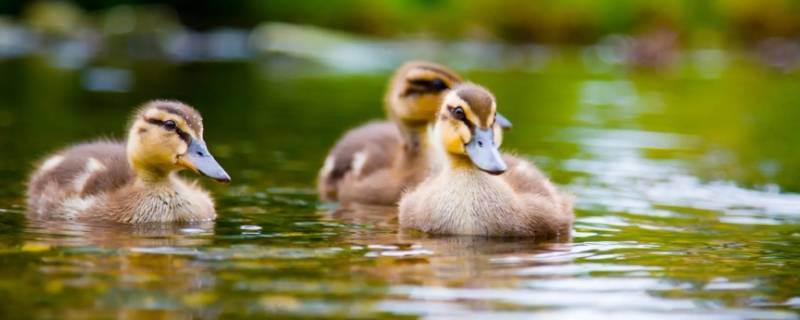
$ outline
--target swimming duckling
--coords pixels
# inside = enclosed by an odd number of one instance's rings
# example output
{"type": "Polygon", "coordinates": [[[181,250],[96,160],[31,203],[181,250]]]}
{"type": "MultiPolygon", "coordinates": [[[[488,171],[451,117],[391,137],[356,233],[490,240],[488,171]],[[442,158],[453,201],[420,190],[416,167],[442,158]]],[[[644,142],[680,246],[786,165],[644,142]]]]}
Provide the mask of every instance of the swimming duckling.
{"type": "MultiPolygon", "coordinates": [[[[364,204],[392,205],[397,203],[403,190],[419,183],[428,174],[427,145],[427,127],[434,119],[443,95],[451,88],[463,81],[460,76],[445,66],[425,61],[411,61],[400,67],[391,78],[384,102],[390,121],[372,122],[349,131],[340,139],[328,155],[318,177],[318,189],[320,198],[326,201],[338,201],[343,204],[352,202],[364,204]]],[[[497,116],[503,126],[510,128],[511,123],[501,116],[497,116]]]]}
{"type": "Polygon", "coordinates": [[[177,101],[152,101],[141,107],[133,117],[126,144],[109,141],[101,141],[79,144],[60,151],[40,163],[28,184],[27,199],[29,215],[44,219],[108,220],[124,223],[168,222],[185,221],[212,221],[216,215],[212,198],[194,182],[187,182],[176,173],[181,170],[188,169],[221,182],[229,183],[230,177],[209,152],[203,139],[203,125],[201,115],[191,107],[177,101]]]}
{"type": "Polygon", "coordinates": [[[445,97],[438,114],[438,118],[431,131],[432,148],[444,161],[439,171],[430,175],[413,190],[402,197],[399,204],[399,220],[402,228],[420,230],[432,234],[502,236],[527,236],[539,239],[568,238],[574,216],[570,198],[556,190],[555,186],[532,164],[512,156],[500,154],[499,149],[501,131],[496,125],[496,105],[494,97],[485,89],[473,84],[462,84],[452,89],[445,97]]]}

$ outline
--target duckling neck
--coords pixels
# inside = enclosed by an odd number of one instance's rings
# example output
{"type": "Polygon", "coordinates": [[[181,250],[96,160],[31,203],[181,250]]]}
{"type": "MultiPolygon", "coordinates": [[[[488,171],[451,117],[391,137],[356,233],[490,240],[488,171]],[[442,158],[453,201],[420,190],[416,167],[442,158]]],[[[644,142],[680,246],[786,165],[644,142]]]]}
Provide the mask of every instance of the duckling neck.
{"type": "Polygon", "coordinates": [[[468,157],[463,155],[449,154],[447,156],[449,160],[450,165],[445,167],[447,172],[468,173],[474,173],[480,175],[482,172],[476,169],[474,165],[468,157]]]}
{"type": "Polygon", "coordinates": [[[136,170],[136,184],[141,185],[167,185],[171,183],[170,177],[172,173],[158,170],[136,170]]]}
{"type": "Polygon", "coordinates": [[[149,187],[168,186],[174,183],[172,176],[176,174],[172,172],[156,172],[147,170],[149,171],[142,171],[136,172],[136,176],[134,186],[149,187]]]}
{"type": "Polygon", "coordinates": [[[410,155],[417,155],[422,151],[427,149],[428,143],[427,127],[425,123],[404,123],[400,126],[400,130],[403,135],[403,139],[406,150],[410,155]]]}

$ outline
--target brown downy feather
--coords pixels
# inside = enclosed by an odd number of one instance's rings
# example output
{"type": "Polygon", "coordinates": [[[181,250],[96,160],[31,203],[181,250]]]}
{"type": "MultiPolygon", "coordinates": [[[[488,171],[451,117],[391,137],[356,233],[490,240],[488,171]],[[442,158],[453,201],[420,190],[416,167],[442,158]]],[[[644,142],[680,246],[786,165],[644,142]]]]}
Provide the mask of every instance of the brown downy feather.
{"type": "Polygon", "coordinates": [[[344,134],[330,152],[325,164],[318,177],[318,189],[321,199],[328,201],[336,201],[341,194],[340,185],[345,178],[352,176],[354,158],[358,152],[363,153],[364,162],[360,167],[358,176],[368,176],[378,169],[390,167],[395,159],[391,158],[391,154],[396,154],[397,149],[401,147],[402,143],[400,133],[395,125],[387,121],[374,121],[353,129],[344,134]]]}
{"type": "Polygon", "coordinates": [[[89,176],[82,190],[72,190],[76,195],[85,196],[94,195],[104,190],[110,190],[117,189],[133,180],[133,172],[127,162],[125,147],[122,143],[111,141],[98,141],[80,144],[62,150],[42,161],[37,166],[38,170],[33,175],[28,186],[28,194],[42,196],[41,193],[46,189],[48,185],[52,185],[59,189],[75,189],[70,185],[79,174],[85,171],[89,158],[95,159],[107,168],[107,174],[89,176]],[[47,161],[60,156],[63,160],[49,170],[40,170],[47,161]]]}

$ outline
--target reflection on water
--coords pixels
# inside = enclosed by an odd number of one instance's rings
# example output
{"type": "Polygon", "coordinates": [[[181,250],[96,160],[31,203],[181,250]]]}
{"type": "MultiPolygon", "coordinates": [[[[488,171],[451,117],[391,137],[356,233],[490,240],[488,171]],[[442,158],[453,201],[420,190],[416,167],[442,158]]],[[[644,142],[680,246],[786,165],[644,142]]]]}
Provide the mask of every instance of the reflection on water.
{"type": "Polygon", "coordinates": [[[505,140],[505,147],[537,163],[577,198],[577,217],[572,242],[544,243],[527,240],[427,236],[416,232],[398,233],[395,209],[368,206],[343,208],[315,201],[314,177],[328,148],[346,128],[382,114],[380,102],[386,74],[303,76],[262,64],[133,64],[123,70],[56,71],[34,58],[0,63],[0,70],[18,80],[0,84],[0,216],[0,313],[6,318],[32,314],[44,318],[126,317],[227,318],[275,316],[377,318],[566,318],[795,319],[800,305],[800,201],[796,156],[783,150],[800,147],[787,104],[800,101],[799,79],[742,66],[719,71],[719,77],[658,78],[648,74],[616,74],[582,70],[577,60],[534,72],[473,72],[468,76],[494,90],[505,113],[518,124],[505,140]],[[131,107],[154,97],[179,98],[197,106],[204,113],[207,140],[236,181],[230,187],[207,185],[216,196],[221,219],[207,224],[126,226],[28,220],[23,215],[23,185],[31,161],[66,143],[105,134],[120,138],[131,107]]]}

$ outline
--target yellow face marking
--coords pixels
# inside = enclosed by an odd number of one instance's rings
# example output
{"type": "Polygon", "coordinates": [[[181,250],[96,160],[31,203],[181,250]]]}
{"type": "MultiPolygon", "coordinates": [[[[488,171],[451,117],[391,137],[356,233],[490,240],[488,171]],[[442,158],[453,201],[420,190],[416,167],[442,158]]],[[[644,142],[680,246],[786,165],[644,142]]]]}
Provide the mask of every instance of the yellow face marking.
{"type": "Polygon", "coordinates": [[[177,126],[178,129],[189,134],[194,138],[196,138],[194,133],[185,122],[182,119],[178,120],[172,120],[176,122],[177,126]]]}
{"type": "Polygon", "coordinates": [[[454,94],[450,93],[445,98],[441,111],[443,114],[438,124],[438,130],[446,151],[455,154],[467,154],[464,145],[471,140],[472,136],[470,128],[462,121],[454,118],[451,114],[449,107],[455,108],[460,106],[464,111],[468,121],[472,122],[476,117],[469,108],[467,103],[454,94]]]}
{"type": "Polygon", "coordinates": [[[488,128],[489,127],[493,125],[494,125],[495,121],[496,113],[497,105],[496,107],[496,102],[493,102],[491,108],[490,117],[484,119],[483,123],[484,127],[488,128]]]}
{"type": "Polygon", "coordinates": [[[441,138],[447,152],[455,154],[467,154],[464,145],[464,138],[468,139],[470,134],[468,130],[460,127],[466,127],[462,124],[454,123],[450,121],[444,123],[440,123],[440,132],[441,138]]]}
{"type": "Polygon", "coordinates": [[[464,110],[467,121],[474,125],[480,124],[480,120],[475,114],[471,108],[468,104],[461,105],[464,110]]]}

